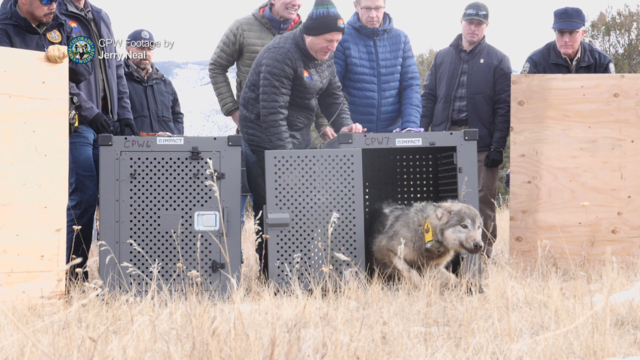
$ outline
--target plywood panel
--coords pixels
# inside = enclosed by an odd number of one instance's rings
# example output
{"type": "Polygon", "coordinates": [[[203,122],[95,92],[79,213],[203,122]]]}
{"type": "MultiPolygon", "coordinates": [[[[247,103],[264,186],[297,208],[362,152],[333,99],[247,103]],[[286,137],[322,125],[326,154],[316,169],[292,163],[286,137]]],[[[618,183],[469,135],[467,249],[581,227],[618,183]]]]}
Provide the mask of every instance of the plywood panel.
{"type": "Polygon", "coordinates": [[[543,243],[561,264],[566,265],[601,259],[609,246],[614,255],[640,257],[640,228],[637,222],[640,216],[640,75],[591,75],[512,75],[511,123],[511,194],[510,249],[512,255],[528,262],[537,259],[539,243],[543,243]]]}
{"type": "Polygon", "coordinates": [[[60,291],[61,268],[65,261],[66,210],[68,186],[68,63],[52,64],[45,59],[44,53],[0,47],[0,56],[3,60],[0,79],[0,171],[0,301],[17,296],[47,296],[60,291]]]}

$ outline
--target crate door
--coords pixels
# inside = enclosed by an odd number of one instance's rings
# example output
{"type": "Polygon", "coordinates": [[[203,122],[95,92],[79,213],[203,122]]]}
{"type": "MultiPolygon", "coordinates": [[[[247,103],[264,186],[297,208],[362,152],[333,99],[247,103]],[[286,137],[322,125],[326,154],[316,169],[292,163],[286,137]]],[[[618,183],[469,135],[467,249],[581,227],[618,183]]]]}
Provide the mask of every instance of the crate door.
{"type": "Polygon", "coordinates": [[[343,254],[364,270],[365,263],[363,201],[362,170],[362,158],[360,149],[348,149],[332,150],[313,150],[265,151],[267,203],[265,217],[268,253],[268,269],[270,279],[280,284],[288,284],[295,279],[306,285],[310,276],[320,276],[325,273],[323,269],[332,268],[339,277],[346,271],[355,267],[348,261],[340,260],[334,253],[343,254]],[[337,219],[329,240],[329,226],[332,218],[337,219]]]}
{"type": "MultiPolygon", "coordinates": [[[[190,152],[122,152],[120,162],[120,198],[119,205],[120,231],[119,262],[129,264],[137,270],[127,274],[128,267],[123,267],[127,283],[146,288],[157,264],[159,284],[178,289],[192,283],[198,276],[186,275],[194,270],[199,273],[205,289],[220,282],[221,276],[219,265],[223,262],[220,250],[212,235],[221,241],[221,214],[216,196],[210,186],[206,186],[204,182],[213,179],[207,172],[209,166],[206,160],[211,159],[215,170],[220,172],[220,153],[203,151],[199,160],[192,160],[190,152]],[[212,228],[206,231],[197,231],[196,215],[207,214],[205,223],[212,228]],[[133,241],[141,250],[135,249],[129,239],[133,241]]],[[[221,181],[217,185],[222,188],[221,181]]]]}

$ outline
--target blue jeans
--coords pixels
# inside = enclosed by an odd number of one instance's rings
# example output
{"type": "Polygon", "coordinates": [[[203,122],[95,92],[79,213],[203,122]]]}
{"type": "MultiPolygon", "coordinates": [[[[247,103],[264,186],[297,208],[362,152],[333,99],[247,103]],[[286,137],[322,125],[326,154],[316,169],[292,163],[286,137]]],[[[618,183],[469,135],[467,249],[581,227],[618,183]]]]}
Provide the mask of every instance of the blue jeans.
{"type": "Polygon", "coordinates": [[[92,241],[94,219],[98,198],[98,168],[99,155],[98,136],[89,126],[80,125],[77,132],[70,135],[69,154],[69,197],[67,211],[67,241],[66,258],[67,264],[75,255],[75,258],[83,258],[81,262],[69,270],[69,276],[73,279],[88,280],[88,273],[83,271],[82,275],[76,274],[75,269],[83,269],[86,264],[92,241]],[[80,226],[81,228],[75,236],[73,226],[80,226]]]}

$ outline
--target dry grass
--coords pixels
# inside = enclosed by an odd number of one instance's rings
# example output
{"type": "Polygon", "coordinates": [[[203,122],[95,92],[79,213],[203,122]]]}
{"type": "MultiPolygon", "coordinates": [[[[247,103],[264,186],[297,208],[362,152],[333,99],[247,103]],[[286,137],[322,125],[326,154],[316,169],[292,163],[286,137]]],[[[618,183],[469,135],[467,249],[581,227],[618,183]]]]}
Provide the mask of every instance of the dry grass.
{"type": "Polygon", "coordinates": [[[623,267],[611,263],[599,269],[575,269],[565,272],[544,264],[531,271],[521,269],[510,261],[507,255],[508,212],[502,211],[499,216],[500,236],[494,261],[486,265],[485,294],[470,296],[460,291],[439,292],[426,278],[423,287],[397,286],[393,288],[378,283],[350,282],[333,294],[290,292],[275,294],[274,289],[252,282],[245,282],[238,291],[224,298],[193,294],[186,297],[136,297],[128,295],[91,296],[91,288],[64,302],[46,303],[40,302],[4,304],[0,307],[0,359],[48,358],[57,359],[218,359],[268,359],[462,359],[471,358],[512,359],[601,359],[640,355],[640,303],[592,303],[595,294],[611,294],[628,289],[640,278],[640,264],[636,263],[623,267]]]}

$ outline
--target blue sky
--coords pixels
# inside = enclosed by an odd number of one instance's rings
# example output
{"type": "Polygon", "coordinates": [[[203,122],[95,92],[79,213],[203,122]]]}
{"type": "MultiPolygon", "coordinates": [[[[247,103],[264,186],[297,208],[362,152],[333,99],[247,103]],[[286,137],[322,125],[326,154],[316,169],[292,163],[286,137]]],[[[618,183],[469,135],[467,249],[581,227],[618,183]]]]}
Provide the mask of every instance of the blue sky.
{"type": "MultiPolygon", "coordinates": [[[[151,31],[157,40],[166,40],[175,42],[173,49],[162,48],[155,51],[154,61],[187,61],[208,60],[224,32],[235,19],[249,14],[263,2],[252,0],[234,0],[153,2],[124,0],[92,0],[94,4],[106,10],[111,18],[116,39],[125,39],[130,32],[139,28],[145,28],[151,31]]],[[[490,25],[486,32],[487,40],[510,57],[513,68],[519,70],[529,53],[555,38],[551,28],[553,21],[553,11],[563,6],[574,6],[582,8],[588,20],[594,18],[609,5],[620,9],[626,2],[634,8],[640,1],[611,0],[607,1],[524,1],[486,0],[490,15],[490,25]]],[[[430,1],[420,0],[387,0],[386,11],[393,17],[395,26],[409,34],[415,54],[425,51],[431,47],[439,49],[447,46],[460,31],[460,17],[469,0],[430,1]]],[[[348,19],[354,13],[353,0],[334,0],[343,18],[348,19]]],[[[313,4],[312,0],[302,0],[301,15],[304,21],[313,4]]]]}

